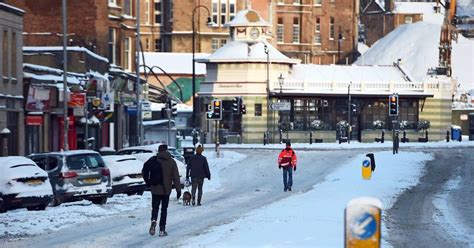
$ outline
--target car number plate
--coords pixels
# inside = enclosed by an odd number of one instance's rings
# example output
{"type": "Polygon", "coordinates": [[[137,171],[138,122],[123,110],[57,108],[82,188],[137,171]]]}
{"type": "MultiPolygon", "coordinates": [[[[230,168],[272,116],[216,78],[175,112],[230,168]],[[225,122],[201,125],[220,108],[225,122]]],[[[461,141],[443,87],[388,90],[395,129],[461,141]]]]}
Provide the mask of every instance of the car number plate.
{"type": "Polygon", "coordinates": [[[42,181],[38,179],[34,180],[29,180],[26,182],[30,185],[38,185],[42,183],[42,181]]]}
{"type": "Polygon", "coordinates": [[[95,178],[87,178],[82,180],[86,183],[97,183],[98,180],[95,178]]]}

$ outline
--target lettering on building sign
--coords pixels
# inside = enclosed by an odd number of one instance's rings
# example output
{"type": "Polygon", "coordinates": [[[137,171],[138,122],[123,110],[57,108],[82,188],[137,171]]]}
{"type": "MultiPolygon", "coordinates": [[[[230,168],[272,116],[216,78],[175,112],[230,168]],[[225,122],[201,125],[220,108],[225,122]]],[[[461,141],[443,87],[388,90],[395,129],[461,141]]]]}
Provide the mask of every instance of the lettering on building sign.
{"type": "Polygon", "coordinates": [[[241,88],[244,86],[241,84],[219,84],[218,86],[221,88],[241,88]]]}

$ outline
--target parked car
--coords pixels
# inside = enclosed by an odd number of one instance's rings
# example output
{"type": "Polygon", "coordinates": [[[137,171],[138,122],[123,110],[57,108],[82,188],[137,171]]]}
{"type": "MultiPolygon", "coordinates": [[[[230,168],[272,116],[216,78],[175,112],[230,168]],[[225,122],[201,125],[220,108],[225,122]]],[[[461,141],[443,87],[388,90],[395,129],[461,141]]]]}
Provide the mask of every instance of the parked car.
{"type": "MultiPolygon", "coordinates": [[[[143,146],[139,146],[124,148],[118,151],[116,155],[132,155],[136,157],[136,158],[144,163],[145,162],[154,155],[156,155],[158,151],[159,144],[155,144],[153,145],[143,146]]],[[[168,147],[169,152],[174,159],[177,165],[180,177],[181,188],[184,188],[186,171],[186,166],[184,162],[184,158],[175,147],[168,147]]]]}
{"type": "Polygon", "coordinates": [[[143,167],[143,163],[135,157],[131,155],[111,155],[107,156],[102,157],[107,167],[109,168],[112,181],[112,194],[126,193],[130,195],[136,194],[141,196],[146,188],[146,186],[142,176],[141,171],[143,167]]]}
{"type": "Polygon", "coordinates": [[[110,176],[110,172],[99,153],[89,150],[78,150],[74,151],[57,152],[38,154],[32,154],[27,156],[37,163],[40,168],[44,169],[48,173],[51,184],[53,188],[54,197],[53,202],[55,206],[65,202],[86,199],[91,201],[95,204],[105,204],[111,192],[112,188],[110,176]]]}
{"type": "Polygon", "coordinates": [[[26,207],[29,210],[44,210],[51,201],[53,197],[53,193],[50,182],[48,178],[48,174],[36,165],[35,162],[28,158],[16,156],[12,156],[8,157],[0,157],[0,212],[4,212],[10,209],[26,207]]]}
{"type": "MultiPolygon", "coordinates": [[[[117,155],[131,155],[140,154],[142,155],[138,155],[138,158],[143,161],[149,160],[147,159],[152,156],[158,152],[158,148],[160,144],[152,144],[154,145],[141,146],[137,146],[125,148],[122,149],[117,152],[117,155]],[[152,153],[150,154],[145,154],[147,153],[152,153]],[[141,153],[146,153],[144,154],[141,153]]],[[[185,160],[182,154],[174,147],[168,147],[168,150],[173,158],[185,164],[185,160]]]]}

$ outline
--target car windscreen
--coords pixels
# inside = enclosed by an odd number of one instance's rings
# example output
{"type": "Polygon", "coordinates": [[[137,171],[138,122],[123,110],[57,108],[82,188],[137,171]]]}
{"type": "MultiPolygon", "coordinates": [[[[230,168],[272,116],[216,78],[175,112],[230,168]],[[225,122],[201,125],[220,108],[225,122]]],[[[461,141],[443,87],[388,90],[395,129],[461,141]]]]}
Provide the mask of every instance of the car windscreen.
{"type": "Polygon", "coordinates": [[[137,149],[135,150],[127,149],[129,150],[124,150],[117,152],[117,155],[130,155],[144,153],[152,153],[152,151],[148,150],[137,149]]]}
{"type": "Polygon", "coordinates": [[[175,157],[180,157],[182,156],[177,149],[169,149],[170,154],[175,157]]]}
{"type": "Polygon", "coordinates": [[[68,168],[74,170],[78,170],[86,168],[92,169],[101,167],[105,167],[105,164],[100,156],[101,155],[93,154],[80,154],[76,155],[72,155],[67,157],[66,159],[66,163],[68,168]]]}

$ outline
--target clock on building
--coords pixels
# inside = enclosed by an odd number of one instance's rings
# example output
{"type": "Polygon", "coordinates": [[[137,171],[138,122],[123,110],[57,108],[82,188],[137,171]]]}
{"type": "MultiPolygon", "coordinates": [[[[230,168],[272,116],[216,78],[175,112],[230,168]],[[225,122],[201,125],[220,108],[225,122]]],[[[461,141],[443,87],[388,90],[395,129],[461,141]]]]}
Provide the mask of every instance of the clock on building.
{"type": "Polygon", "coordinates": [[[256,27],[252,27],[250,30],[249,34],[251,39],[255,40],[259,38],[260,34],[260,32],[258,28],[256,27]]]}

